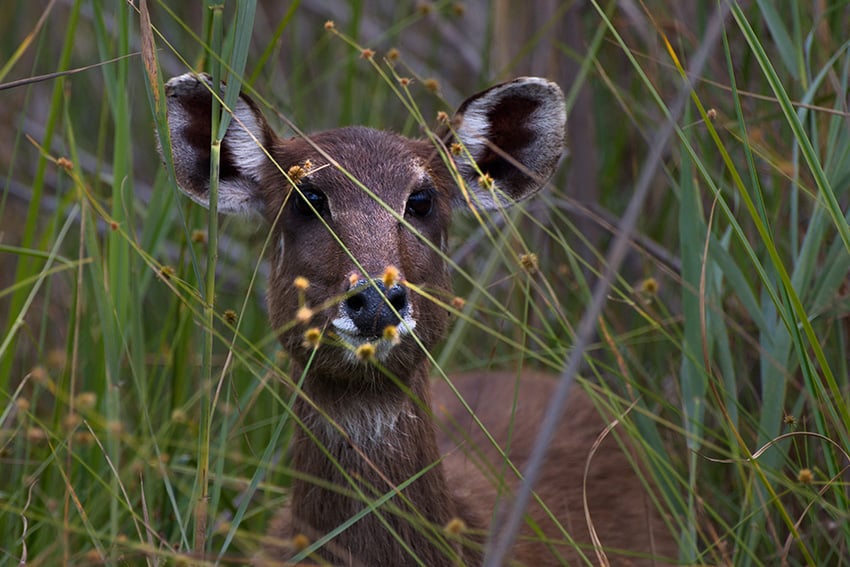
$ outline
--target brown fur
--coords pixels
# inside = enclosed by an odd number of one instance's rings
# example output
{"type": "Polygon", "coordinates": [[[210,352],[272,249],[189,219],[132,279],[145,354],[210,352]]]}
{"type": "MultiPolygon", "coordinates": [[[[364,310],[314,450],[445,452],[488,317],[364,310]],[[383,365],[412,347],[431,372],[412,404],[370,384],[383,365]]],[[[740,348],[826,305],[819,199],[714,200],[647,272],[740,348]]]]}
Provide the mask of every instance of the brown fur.
{"type": "MultiPolygon", "coordinates": [[[[529,196],[551,175],[561,154],[564,135],[563,98],[558,87],[539,79],[520,79],[477,94],[464,103],[454,122],[459,139],[468,147],[475,164],[458,155],[456,167],[471,193],[458,192],[450,169],[433,144],[360,127],[341,128],[304,139],[277,139],[250,99],[242,98],[222,147],[220,208],[225,211],[256,211],[272,225],[272,270],[268,297],[271,321],[293,361],[292,376],[303,377],[303,390],[292,410],[298,424],[293,441],[291,502],[275,521],[261,563],[285,562],[295,554],[292,544],[318,540],[364,511],[368,511],[308,559],[332,564],[378,566],[480,564],[487,531],[496,511],[506,506],[519,481],[444,382],[431,386],[426,354],[445,336],[450,318],[444,308],[413,289],[447,297],[451,287],[443,258],[453,206],[480,198],[485,208],[529,196]],[[337,339],[338,321],[355,289],[351,279],[378,279],[392,265],[405,285],[406,297],[401,303],[415,329],[398,325],[400,340],[373,364],[357,360],[337,339]],[[295,201],[309,191],[324,196],[318,217],[295,201]],[[409,211],[411,196],[424,193],[433,196],[433,206],[424,214],[409,211]],[[491,176],[504,195],[498,198],[478,187],[478,169],[491,176]],[[321,329],[325,338],[316,351],[304,341],[307,328],[321,329]],[[297,192],[284,174],[299,165],[308,173],[297,182],[297,192]],[[303,304],[315,309],[310,320],[291,325],[303,304]],[[305,291],[292,285],[297,276],[310,280],[305,291]],[[255,141],[267,148],[274,162],[259,153],[255,141]],[[373,511],[367,505],[386,500],[373,511]],[[243,134],[245,126],[256,140],[243,134]]],[[[513,559],[529,566],[578,561],[579,554],[563,530],[593,559],[584,507],[586,495],[591,519],[614,565],[653,565],[650,554],[665,558],[675,555],[675,543],[624,453],[612,438],[605,441],[592,461],[587,493],[583,489],[584,468],[593,445],[606,424],[584,392],[574,390],[536,491],[557,521],[553,521],[537,504],[528,511],[530,520],[513,550],[513,559]],[[546,546],[529,526],[537,524],[551,544],[546,546]]],[[[542,414],[556,385],[552,377],[526,373],[519,379],[517,411],[512,415],[515,375],[483,373],[453,377],[453,384],[502,448],[511,439],[509,456],[515,467],[524,468],[542,414]]],[[[208,193],[204,176],[209,169],[209,81],[185,75],[168,82],[169,116],[178,183],[195,200],[204,203],[208,193]]]]}
{"type": "MultiPolygon", "coordinates": [[[[590,397],[578,387],[574,387],[535,490],[538,495],[592,563],[598,563],[591,544],[584,502],[586,496],[591,522],[612,565],[663,565],[676,555],[676,545],[649,495],[613,435],[607,436],[591,459],[586,490],[583,484],[586,462],[591,456],[591,448],[613,417],[600,415],[590,397]]],[[[543,412],[551,399],[557,383],[555,377],[534,372],[512,373],[473,373],[450,377],[453,384],[489,433],[503,450],[509,446],[508,458],[522,472],[529,457],[543,412]],[[513,407],[515,392],[518,397],[515,413],[513,407]]],[[[510,491],[520,485],[517,476],[506,469],[501,453],[490,443],[445,382],[439,381],[433,387],[435,413],[443,427],[439,447],[448,456],[445,463],[450,485],[457,483],[463,494],[486,494],[486,510],[494,511],[497,502],[510,504],[510,491]],[[493,489],[494,481],[480,472],[488,466],[507,484],[507,494],[498,499],[493,489]]],[[[552,551],[542,545],[527,523],[513,549],[513,558],[523,565],[551,565],[557,563],[552,551]]],[[[555,542],[554,547],[570,565],[581,564],[581,555],[566,539],[544,509],[534,503],[527,514],[555,542]]]]}

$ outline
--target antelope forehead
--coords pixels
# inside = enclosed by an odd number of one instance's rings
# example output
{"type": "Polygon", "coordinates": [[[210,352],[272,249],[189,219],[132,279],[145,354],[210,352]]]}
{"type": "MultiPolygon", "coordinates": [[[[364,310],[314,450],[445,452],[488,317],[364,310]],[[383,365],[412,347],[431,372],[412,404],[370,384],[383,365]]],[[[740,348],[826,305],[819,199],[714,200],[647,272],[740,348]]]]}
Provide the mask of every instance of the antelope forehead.
{"type": "Polygon", "coordinates": [[[371,215],[385,213],[392,217],[385,208],[389,207],[399,215],[403,215],[408,197],[426,185],[432,185],[433,182],[424,163],[421,159],[413,157],[401,162],[395,162],[387,159],[375,160],[373,156],[364,155],[362,160],[339,164],[339,170],[329,173],[323,178],[316,174],[313,185],[326,194],[332,218],[338,219],[338,215],[352,216],[367,215],[374,220],[377,220],[371,215]]]}
{"type": "Polygon", "coordinates": [[[380,196],[390,198],[395,195],[405,198],[424,184],[430,181],[430,177],[424,161],[417,157],[409,157],[400,161],[397,157],[375,160],[373,156],[364,156],[360,163],[352,165],[351,172],[357,171],[363,174],[357,178],[360,183],[353,183],[357,190],[362,190],[360,184],[380,196]]]}

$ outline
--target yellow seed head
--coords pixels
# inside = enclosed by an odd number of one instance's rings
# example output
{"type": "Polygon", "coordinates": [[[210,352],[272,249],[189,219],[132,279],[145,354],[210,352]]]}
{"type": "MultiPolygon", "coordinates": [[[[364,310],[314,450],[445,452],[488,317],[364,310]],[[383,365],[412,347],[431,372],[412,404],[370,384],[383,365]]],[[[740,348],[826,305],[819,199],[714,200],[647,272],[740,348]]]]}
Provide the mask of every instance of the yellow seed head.
{"type": "Polygon", "coordinates": [[[15,406],[19,412],[27,412],[31,406],[31,404],[29,400],[23,398],[19,398],[15,400],[15,406]]]}
{"type": "Polygon", "coordinates": [[[122,422],[117,420],[107,422],[106,427],[107,431],[111,434],[116,436],[120,436],[124,431],[124,427],[122,422]]]}
{"type": "Polygon", "coordinates": [[[461,2],[455,2],[452,6],[452,11],[455,16],[460,17],[464,16],[466,12],[466,6],[461,2]]]}
{"type": "Polygon", "coordinates": [[[422,16],[426,16],[433,12],[433,6],[431,2],[425,1],[420,1],[417,6],[417,10],[422,16]]]}
{"type": "Polygon", "coordinates": [[[492,177],[487,172],[478,177],[478,182],[479,186],[487,190],[492,191],[495,186],[495,183],[492,177]]]}
{"type": "Polygon", "coordinates": [[[75,443],[85,446],[91,446],[94,442],[94,438],[89,431],[78,431],[73,434],[73,439],[75,443]]]}
{"type": "Polygon", "coordinates": [[[399,84],[403,87],[407,87],[411,83],[411,79],[406,77],[400,77],[398,80],[399,84]]]}
{"type": "Polygon", "coordinates": [[[92,410],[96,406],[97,402],[97,393],[88,391],[90,392],[82,392],[76,396],[75,400],[75,404],[78,410],[83,412],[92,410]]]}
{"type": "Polygon", "coordinates": [[[455,142],[450,145],[450,151],[452,155],[459,156],[461,155],[463,151],[463,147],[460,143],[456,142],[455,142]]]}
{"type": "Polygon", "coordinates": [[[333,21],[331,20],[327,20],[324,25],[324,29],[329,31],[334,29],[335,25],[333,21]]]}
{"type": "Polygon", "coordinates": [[[386,268],[382,276],[382,280],[384,284],[387,288],[391,287],[397,283],[399,279],[400,274],[399,269],[392,265],[386,266],[386,268]]]}
{"type": "Polygon", "coordinates": [[[296,289],[300,291],[306,291],[310,285],[310,283],[308,279],[302,276],[298,276],[293,280],[293,284],[296,289]]]}
{"type": "Polygon", "coordinates": [[[319,346],[322,334],[320,329],[316,327],[313,327],[306,330],[304,334],[304,343],[306,347],[310,348],[314,348],[319,346]]]}
{"type": "Polygon", "coordinates": [[[224,520],[217,523],[215,530],[216,534],[221,535],[227,534],[230,530],[232,524],[228,521],[224,520]]]}
{"type": "Polygon", "coordinates": [[[797,425],[797,419],[794,415],[788,414],[786,414],[783,419],[784,424],[793,427],[797,425]]]}
{"type": "Polygon", "coordinates": [[[799,482],[803,484],[811,484],[814,480],[814,472],[807,468],[802,468],[798,473],[797,477],[799,482]]]}
{"type": "Polygon", "coordinates": [[[643,280],[640,285],[640,292],[647,295],[654,296],[658,293],[659,287],[658,281],[654,277],[650,277],[643,280]]]}
{"type": "Polygon", "coordinates": [[[52,368],[57,369],[62,369],[66,366],[67,360],[67,355],[65,349],[52,349],[48,352],[47,359],[47,365],[52,368]]]}
{"type": "Polygon", "coordinates": [[[453,536],[457,536],[463,533],[468,529],[465,523],[462,519],[457,517],[452,517],[443,529],[448,534],[453,536]]]}
{"type": "Polygon", "coordinates": [[[520,264],[524,270],[530,274],[536,274],[539,268],[539,263],[538,256],[534,253],[526,253],[520,255],[519,260],[520,264]]]}
{"type": "Polygon", "coordinates": [[[390,49],[389,49],[386,55],[386,59],[392,62],[397,61],[400,57],[400,51],[396,48],[392,48],[390,49]]]}
{"type": "Polygon", "coordinates": [[[303,307],[299,308],[296,314],[296,319],[301,323],[305,323],[311,320],[314,314],[313,310],[306,306],[301,306],[303,307]]]}
{"type": "Polygon", "coordinates": [[[35,366],[31,371],[30,376],[32,380],[36,383],[50,387],[51,383],[47,370],[42,366],[35,366]]]}
{"type": "Polygon", "coordinates": [[[225,320],[228,324],[232,325],[236,324],[238,318],[237,313],[233,310],[229,309],[224,311],[223,316],[225,320]]]}
{"type": "Polygon", "coordinates": [[[449,121],[449,115],[444,111],[439,111],[437,114],[437,122],[441,124],[447,124],[449,121]]]}
{"type": "Polygon", "coordinates": [[[206,231],[200,230],[194,230],[191,234],[191,241],[195,243],[202,244],[206,244],[207,240],[207,235],[206,231]]]}
{"type": "Polygon", "coordinates": [[[366,48],[361,51],[361,58],[368,60],[370,60],[374,57],[375,53],[375,51],[371,49],[367,48],[366,48]]]}
{"type": "Polygon", "coordinates": [[[710,108],[706,113],[707,118],[712,121],[716,119],[718,114],[716,109],[714,108],[710,108]]]}
{"type": "Polygon", "coordinates": [[[385,327],[383,334],[383,340],[389,341],[393,343],[397,343],[400,339],[399,340],[399,335],[398,328],[393,325],[385,327]]]}
{"type": "Polygon", "coordinates": [[[56,162],[57,166],[69,172],[73,170],[73,163],[65,157],[59,157],[56,162]]]}
{"type": "Polygon", "coordinates": [[[171,414],[171,420],[176,423],[188,423],[188,416],[186,412],[181,408],[175,408],[171,414]]]}
{"type": "Polygon", "coordinates": [[[287,170],[287,174],[291,181],[293,183],[297,185],[308,173],[302,165],[293,165],[287,170]]]}
{"type": "Polygon", "coordinates": [[[174,276],[175,272],[174,268],[170,266],[161,266],[160,273],[161,277],[165,280],[169,280],[174,276]]]}
{"type": "Polygon", "coordinates": [[[364,361],[370,360],[374,356],[376,351],[375,346],[370,343],[365,343],[356,348],[355,354],[359,360],[364,361]]]}
{"type": "Polygon", "coordinates": [[[27,440],[32,443],[39,443],[44,441],[47,437],[46,433],[43,428],[37,427],[31,427],[27,429],[26,434],[27,440]]]}
{"type": "Polygon", "coordinates": [[[360,278],[358,274],[352,272],[349,276],[349,285],[350,287],[354,287],[358,283],[360,278]]]}
{"type": "Polygon", "coordinates": [[[433,78],[428,78],[423,83],[424,87],[429,91],[433,93],[439,93],[439,82],[433,78]]]}
{"type": "Polygon", "coordinates": [[[300,552],[307,548],[311,544],[309,539],[306,535],[298,533],[291,539],[291,544],[293,551],[300,552]]]}
{"type": "Polygon", "coordinates": [[[70,431],[75,429],[81,424],[82,420],[81,416],[74,412],[73,412],[66,415],[63,419],[63,425],[66,430],[70,431]]]}

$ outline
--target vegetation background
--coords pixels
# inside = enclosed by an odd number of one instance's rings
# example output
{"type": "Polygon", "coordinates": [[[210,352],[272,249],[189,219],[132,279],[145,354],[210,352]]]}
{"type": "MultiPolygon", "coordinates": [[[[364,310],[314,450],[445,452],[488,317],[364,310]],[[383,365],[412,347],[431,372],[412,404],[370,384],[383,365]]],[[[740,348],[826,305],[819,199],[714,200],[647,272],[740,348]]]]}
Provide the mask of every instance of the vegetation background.
{"type": "Polygon", "coordinates": [[[582,378],[601,385],[600,402],[624,411],[619,433],[633,437],[664,496],[658,503],[681,538],[682,563],[721,565],[850,565],[848,308],[850,149],[848,91],[850,3],[841,0],[735,2],[496,0],[417,2],[385,0],[195,3],[149,0],[150,28],[139,15],[144,2],[3,1],[0,22],[0,541],[0,565],[172,564],[205,555],[210,563],[244,563],[255,550],[271,514],[286,498],[287,363],[268,327],[264,310],[264,228],[223,218],[218,236],[210,233],[205,212],[177,194],[155,151],[156,101],[141,56],[143,32],[153,31],[160,80],[227,61],[283,132],[287,119],[305,131],[363,123],[416,136],[423,126],[403,101],[413,102],[426,123],[490,83],[527,73],[547,76],[563,85],[568,100],[570,155],[542,195],[494,225],[518,230],[486,230],[472,218],[458,217],[452,249],[457,293],[467,301],[437,359],[444,370],[531,366],[560,371],[575,341],[575,332],[642,172],[656,169],[625,262],[619,267],[582,367],[582,378]],[[653,148],[683,92],[685,105],[668,142],[653,148]],[[710,54],[688,93],[684,72],[701,48],[710,54]],[[717,9],[727,10],[719,40],[705,44],[706,29],[717,9]],[[213,285],[203,275],[211,242],[219,251],[213,285]],[[377,52],[371,61],[360,56],[364,47],[377,52]],[[532,252],[537,265],[516,261],[532,252]]]}

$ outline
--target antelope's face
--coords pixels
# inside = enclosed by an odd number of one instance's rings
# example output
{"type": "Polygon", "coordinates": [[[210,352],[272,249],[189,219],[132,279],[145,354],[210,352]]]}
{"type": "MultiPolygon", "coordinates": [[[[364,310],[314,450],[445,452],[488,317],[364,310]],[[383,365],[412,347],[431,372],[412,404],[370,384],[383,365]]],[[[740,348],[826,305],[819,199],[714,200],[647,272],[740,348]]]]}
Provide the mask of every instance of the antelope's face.
{"type": "Polygon", "coordinates": [[[446,187],[444,166],[432,145],[365,128],[345,128],[312,136],[310,140],[288,140],[278,152],[281,170],[291,174],[289,180],[277,170],[277,199],[269,198],[268,218],[280,215],[275,227],[269,300],[272,324],[280,330],[282,343],[300,362],[321,369],[359,368],[371,358],[399,377],[412,364],[417,364],[444,334],[449,320],[446,309],[430,298],[445,300],[449,286],[443,255],[451,212],[451,193],[446,187]],[[318,356],[313,356],[317,333],[321,336],[318,356]]]}
{"type": "MultiPolygon", "coordinates": [[[[256,105],[241,94],[222,144],[218,210],[222,212],[259,212],[273,229],[272,274],[268,294],[272,323],[287,351],[314,375],[342,381],[390,374],[403,380],[447,331],[449,286],[444,249],[453,206],[498,209],[535,193],[555,169],[563,151],[565,114],[561,89],[544,79],[523,78],[487,89],[465,101],[442,138],[445,146],[361,127],[340,128],[304,138],[281,139],[272,132],[256,105]]],[[[177,183],[195,201],[208,204],[211,85],[208,77],[186,74],[167,82],[169,124],[177,183]]]]}

